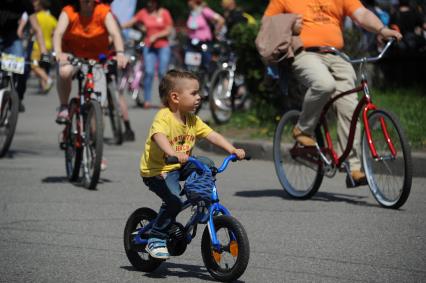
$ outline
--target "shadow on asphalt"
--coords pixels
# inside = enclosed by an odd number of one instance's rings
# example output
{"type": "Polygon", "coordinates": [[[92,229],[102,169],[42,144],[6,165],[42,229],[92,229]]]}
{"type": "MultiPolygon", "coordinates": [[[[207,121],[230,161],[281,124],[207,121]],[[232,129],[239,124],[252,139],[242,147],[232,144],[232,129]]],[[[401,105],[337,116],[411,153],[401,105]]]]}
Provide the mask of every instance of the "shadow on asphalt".
{"type": "Polygon", "coordinates": [[[369,197],[353,195],[337,193],[321,192],[317,192],[311,199],[305,200],[295,199],[287,195],[284,190],[274,189],[268,189],[264,190],[260,190],[252,191],[254,190],[246,191],[240,191],[235,193],[236,196],[252,198],[261,197],[280,197],[287,200],[296,201],[313,201],[336,202],[345,202],[350,204],[357,205],[372,207],[379,207],[378,205],[369,203],[364,200],[369,197]]]}
{"type": "MultiPolygon", "coordinates": [[[[63,183],[71,183],[77,187],[85,188],[84,187],[80,182],[70,182],[66,176],[48,176],[50,177],[46,177],[41,180],[42,183],[54,184],[63,183]]],[[[97,186],[101,185],[104,183],[111,183],[114,182],[109,179],[104,178],[100,178],[100,179],[97,186]]]]}
{"type": "MultiPolygon", "coordinates": [[[[168,277],[189,278],[197,278],[202,280],[216,282],[209,274],[204,266],[191,265],[167,262],[163,262],[160,266],[155,272],[151,273],[144,273],[145,277],[159,279],[168,277]],[[179,270],[169,270],[171,269],[181,269],[179,270]]],[[[130,271],[140,272],[132,266],[123,266],[120,268],[130,271]]],[[[245,282],[238,280],[234,282],[245,282]]]]}
{"type": "MultiPolygon", "coordinates": [[[[39,156],[41,153],[39,151],[29,150],[23,150],[21,149],[17,150],[13,150],[9,149],[5,156],[2,158],[5,159],[7,158],[12,159],[21,156],[29,156],[27,155],[35,156],[39,156]]],[[[13,147],[13,144],[12,145],[13,147]]]]}

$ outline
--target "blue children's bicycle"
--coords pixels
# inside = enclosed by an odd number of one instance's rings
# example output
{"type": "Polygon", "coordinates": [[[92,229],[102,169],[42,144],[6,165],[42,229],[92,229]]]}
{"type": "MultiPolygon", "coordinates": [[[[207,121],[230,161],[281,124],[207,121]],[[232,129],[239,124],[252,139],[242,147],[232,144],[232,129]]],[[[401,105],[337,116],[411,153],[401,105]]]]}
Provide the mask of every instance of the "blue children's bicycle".
{"type": "MultiPolygon", "coordinates": [[[[214,278],[220,281],[233,281],[240,277],[244,272],[248,264],[250,251],[248,238],[244,228],[238,220],[231,216],[229,211],[224,206],[220,204],[214,178],[216,174],[224,171],[230,161],[236,161],[237,157],[232,154],[225,158],[220,168],[209,168],[192,156],[188,160],[198,168],[187,179],[183,191],[187,198],[182,209],[192,207],[193,213],[185,226],[178,222],[171,225],[167,242],[168,250],[171,256],[178,256],[184,253],[187,246],[196,235],[198,224],[207,224],[202,236],[201,245],[202,258],[207,269],[214,278]]],[[[153,221],[158,214],[150,208],[142,207],[133,212],[127,221],[124,232],[124,244],[126,255],[133,266],[140,271],[152,272],[164,261],[151,257],[145,249],[153,221]]],[[[178,163],[177,157],[170,157],[165,161],[169,164],[178,163]]]]}

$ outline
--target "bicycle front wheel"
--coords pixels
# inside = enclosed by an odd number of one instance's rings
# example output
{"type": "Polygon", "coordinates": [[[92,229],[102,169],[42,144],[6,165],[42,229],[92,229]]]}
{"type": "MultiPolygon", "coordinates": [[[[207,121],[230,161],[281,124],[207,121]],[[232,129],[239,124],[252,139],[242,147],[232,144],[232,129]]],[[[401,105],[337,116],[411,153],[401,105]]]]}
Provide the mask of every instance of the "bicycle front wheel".
{"type": "Polygon", "coordinates": [[[249,243],[247,235],[241,223],[233,217],[222,215],[220,216],[215,216],[213,220],[217,238],[220,244],[220,250],[215,250],[212,244],[208,227],[205,228],[202,236],[201,245],[201,251],[203,260],[207,269],[212,276],[216,279],[223,282],[229,282],[238,279],[245,271],[249,261],[250,251],[249,243]]]}
{"type": "Polygon", "coordinates": [[[209,100],[210,108],[214,121],[218,124],[222,124],[227,122],[230,120],[232,113],[232,109],[231,92],[232,86],[230,86],[230,73],[226,70],[221,70],[223,71],[216,72],[213,77],[209,96],[209,100]]]}
{"type": "Polygon", "coordinates": [[[103,149],[103,133],[102,114],[101,107],[98,101],[92,100],[87,104],[85,106],[84,135],[83,164],[82,168],[83,172],[82,176],[83,178],[83,185],[87,188],[92,190],[96,189],[96,186],[99,180],[101,168],[103,149]]]}
{"type": "Polygon", "coordinates": [[[122,126],[121,119],[120,111],[118,102],[117,97],[118,94],[115,82],[109,82],[107,90],[108,114],[111,126],[112,136],[113,134],[113,140],[114,144],[118,145],[122,144],[123,140],[122,126]]]}
{"type": "MultiPolygon", "coordinates": [[[[279,180],[283,188],[291,197],[299,199],[307,199],[313,196],[318,190],[322,182],[323,176],[323,171],[321,166],[319,163],[315,164],[299,157],[291,155],[290,151],[295,145],[295,141],[292,135],[292,131],[297,122],[300,115],[300,112],[296,110],[291,110],[284,114],[279,123],[275,132],[273,144],[273,155],[276,172],[279,180]]],[[[322,144],[322,135],[317,134],[317,143],[322,144]]]]}
{"type": "Polygon", "coordinates": [[[82,156],[82,151],[80,121],[81,117],[79,111],[79,100],[75,98],[70,101],[69,107],[69,122],[66,126],[63,132],[64,137],[65,148],[64,146],[65,154],[65,164],[67,176],[70,181],[75,181],[78,179],[81,166],[82,156]]]}
{"type": "Polygon", "coordinates": [[[362,141],[362,148],[363,164],[369,186],[373,195],[380,205],[384,207],[397,209],[405,203],[410,193],[412,181],[412,167],[411,152],[407,138],[398,120],[394,114],[383,110],[375,110],[369,115],[368,122],[370,128],[372,140],[377,152],[378,157],[374,159],[370,151],[369,144],[366,134],[364,133],[362,141]]]}
{"type": "Polygon", "coordinates": [[[15,131],[17,123],[18,118],[19,98],[17,93],[13,90],[5,90],[3,94],[2,98],[0,102],[0,157],[4,157],[8,150],[11,144],[15,131]]]}

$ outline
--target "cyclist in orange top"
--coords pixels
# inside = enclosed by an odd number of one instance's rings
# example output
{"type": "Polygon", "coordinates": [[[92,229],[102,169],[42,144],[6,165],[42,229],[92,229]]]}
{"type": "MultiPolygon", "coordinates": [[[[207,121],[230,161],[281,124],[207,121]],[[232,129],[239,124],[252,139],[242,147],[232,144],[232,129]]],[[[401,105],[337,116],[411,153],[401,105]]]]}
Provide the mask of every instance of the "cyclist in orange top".
{"type": "Polygon", "coordinates": [[[59,17],[57,27],[54,34],[54,38],[53,42],[57,60],[59,64],[59,75],[57,81],[57,86],[60,103],[58,114],[56,120],[58,124],[66,123],[68,119],[68,111],[67,106],[72,84],[72,77],[74,73],[74,69],[69,63],[67,59],[70,53],[77,57],[97,60],[99,55],[109,53],[109,36],[111,37],[117,54],[116,58],[119,68],[125,67],[127,60],[124,54],[124,48],[120,30],[110,11],[109,5],[96,2],[95,0],[72,0],[70,5],[64,7],[59,17]]]}
{"type": "MultiPolygon", "coordinates": [[[[352,65],[333,53],[319,53],[318,46],[331,46],[340,49],[344,46],[342,30],[344,18],[348,16],[356,23],[368,31],[376,33],[382,38],[396,37],[399,41],[403,36],[398,32],[387,28],[376,15],[364,7],[359,0],[299,0],[295,1],[287,0],[271,0],[265,12],[265,16],[272,16],[282,13],[289,13],[298,14],[299,18],[296,22],[294,30],[301,30],[300,36],[305,48],[305,50],[296,55],[292,64],[292,69],[299,82],[308,88],[303,104],[299,120],[293,131],[294,138],[301,144],[305,146],[315,146],[314,131],[323,107],[332,95],[355,88],[356,75],[352,65]]],[[[335,101],[334,108],[337,113],[338,150],[342,151],[347,142],[350,126],[351,116],[357,104],[357,94],[352,94],[335,101]]],[[[358,124],[354,142],[354,149],[349,158],[351,176],[357,185],[366,184],[366,178],[361,169],[361,163],[359,158],[360,148],[360,128],[358,124]]]]}

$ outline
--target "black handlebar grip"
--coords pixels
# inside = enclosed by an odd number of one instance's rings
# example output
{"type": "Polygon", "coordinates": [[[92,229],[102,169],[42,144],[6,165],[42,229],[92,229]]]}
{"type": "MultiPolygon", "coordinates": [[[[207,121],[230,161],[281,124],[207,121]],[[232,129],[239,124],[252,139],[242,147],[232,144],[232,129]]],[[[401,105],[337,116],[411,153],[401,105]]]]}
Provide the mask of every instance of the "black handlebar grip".
{"type": "Polygon", "coordinates": [[[175,164],[179,163],[179,161],[177,157],[175,156],[169,156],[165,158],[165,163],[168,164],[175,164]]]}

